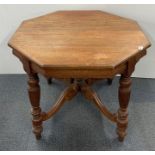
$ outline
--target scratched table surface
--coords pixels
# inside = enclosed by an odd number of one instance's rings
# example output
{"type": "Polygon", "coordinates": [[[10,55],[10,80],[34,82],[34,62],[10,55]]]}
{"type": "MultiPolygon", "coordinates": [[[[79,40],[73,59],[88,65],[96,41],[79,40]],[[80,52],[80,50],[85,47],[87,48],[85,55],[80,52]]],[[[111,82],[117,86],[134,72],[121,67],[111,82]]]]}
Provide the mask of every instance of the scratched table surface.
{"type": "Polygon", "coordinates": [[[59,67],[86,68],[113,68],[125,61],[139,52],[150,44],[148,40],[136,21],[124,18],[114,15],[100,11],[57,11],[59,12],[52,13],[25,21],[21,24],[9,43],[10,46],[40,66],[51,67],[59,67]]]}

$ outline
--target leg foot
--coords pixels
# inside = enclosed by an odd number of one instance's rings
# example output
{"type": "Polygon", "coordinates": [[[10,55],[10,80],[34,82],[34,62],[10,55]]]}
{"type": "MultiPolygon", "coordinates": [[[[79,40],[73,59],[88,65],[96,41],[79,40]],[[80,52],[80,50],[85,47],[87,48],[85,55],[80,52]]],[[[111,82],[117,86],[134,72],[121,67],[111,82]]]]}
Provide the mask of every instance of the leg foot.
{"type": "Polygon", "coordinates": [[[123,141],[126,135],[126,131],[128,124],[128,112],[127,110],[130,97],[131,83],[131,78],[127,76],[122,75],[120,79],[119,96],[119,103],[120,107],[118,111],[117,122],[117,131],[118,137],[120,141],[123,141]]]}
{"type": "Polygon", "coordinates": [[[37,134],[39,135],[35,135],[36,139],[39,140],[41,139],[41,134],[37,134]]]}
{"type": "Polygon", "coordinates": [[[126,136],[119,136],[118,139],[121,143],[122,142],[124,141],[124,137],[126,136]]]}

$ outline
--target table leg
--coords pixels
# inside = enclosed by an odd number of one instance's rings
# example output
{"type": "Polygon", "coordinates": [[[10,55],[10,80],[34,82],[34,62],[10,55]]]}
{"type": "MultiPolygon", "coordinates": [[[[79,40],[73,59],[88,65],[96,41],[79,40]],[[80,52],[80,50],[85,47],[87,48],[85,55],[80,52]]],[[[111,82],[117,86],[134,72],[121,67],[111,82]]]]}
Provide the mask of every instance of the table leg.
{"type": "Polygon", "coordinates": [[[47,78],[47,82],[49,85],[52,84],[52,78],[47,78]]]}
{"type": "Polygon", "coordinates": [[[32,114],[33,118],[32,122],[33,126],[33,131],[36,137],[36,139],[40,139],[41,137],[41,133],[43,129],[42,124],[41,108],[40,107],[40,92],[39,79],[37,74],[31,74],[30,73],[28,82],[29,88],[28,87],[29,98],[31,103],[32,109],[32,114]]]}
{"type": "Polygon", "coordinates": [[[130,76],[122,75],[120,79],[119,94],[119,103],[120,107],[118,111],[117,122],[117,133],[120,141],[123,141],[126,135],[126,131],[128,123],[128,112],[127,110],[130,97],[131,84],[131,80],[130,76]]]}
{"type": "Polygon", "coordinates": [[[108,78],[107,81],[108,85],[111,85],[113,80],[112,78],[108,78]]]}

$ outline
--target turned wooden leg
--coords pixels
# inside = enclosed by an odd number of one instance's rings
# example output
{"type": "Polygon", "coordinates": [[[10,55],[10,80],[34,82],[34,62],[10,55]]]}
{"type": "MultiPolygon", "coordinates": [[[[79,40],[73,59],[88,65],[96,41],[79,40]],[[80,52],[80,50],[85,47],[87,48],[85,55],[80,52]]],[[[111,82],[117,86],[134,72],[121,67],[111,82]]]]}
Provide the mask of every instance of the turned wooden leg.
{"type": "Polygon", "coordinates": [[[52,78],[47,78],[47,82],[49,85],[52,84],[52,78]]]}
{"type": "Polygon", "coordinates": [[[119,94],[119,103],[120,107],[118,111],[117,122],[117,133],[120,141],[123,141],[126,135],[126,131],[128,123],[128,113],[127,109],[130,97],[131,83],[131,78],[128,76],[122,75],[120,79],[119,94]]]}
{"type": "Polygon", "coordinates": [[[111,85],[113,80],[114,79],[108,78],[107,81],[108,85],[111,85]]]}
{"type": "Polygon", "coordinates": [[[70,79],[70,83],[74,83],[74,80],[76,79],[72,78],[70,79]]]}
{"type": "Polygon", "coordinates": [[[33,117],[32,123],[33,127],[33,131],[36,137],[36,139],[40,139],[41,137],[41,133],[43,129],[42,124],[41,109],[39,105],[40,105],[40,92],[39,79],[37,75],[38,74],[33,74],[29,75],[28,85],[29,85],[28,91],[29,95],[29,97],[31,104],[32,108],[31,112],[33,117]]]}

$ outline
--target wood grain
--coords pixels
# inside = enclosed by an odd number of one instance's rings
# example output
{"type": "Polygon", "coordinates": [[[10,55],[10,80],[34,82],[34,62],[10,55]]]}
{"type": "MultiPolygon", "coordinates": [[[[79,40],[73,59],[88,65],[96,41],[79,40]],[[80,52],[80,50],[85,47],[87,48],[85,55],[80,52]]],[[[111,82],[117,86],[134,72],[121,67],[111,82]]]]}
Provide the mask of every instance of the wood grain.
{"type": "Polygon", "coordinates": [[[150,44],[150,43],[141,30],[139,26],[135,21],[100,11],[59,11],[54,13],[53,13],[36,18],[24,21],[20,26],[10,41],[9,45],[28,58],[32,61],[43,67],[70,68],[113,68],[115,67],[137,53],[140,52],[139,47],[147,48],[150,44]]]}

